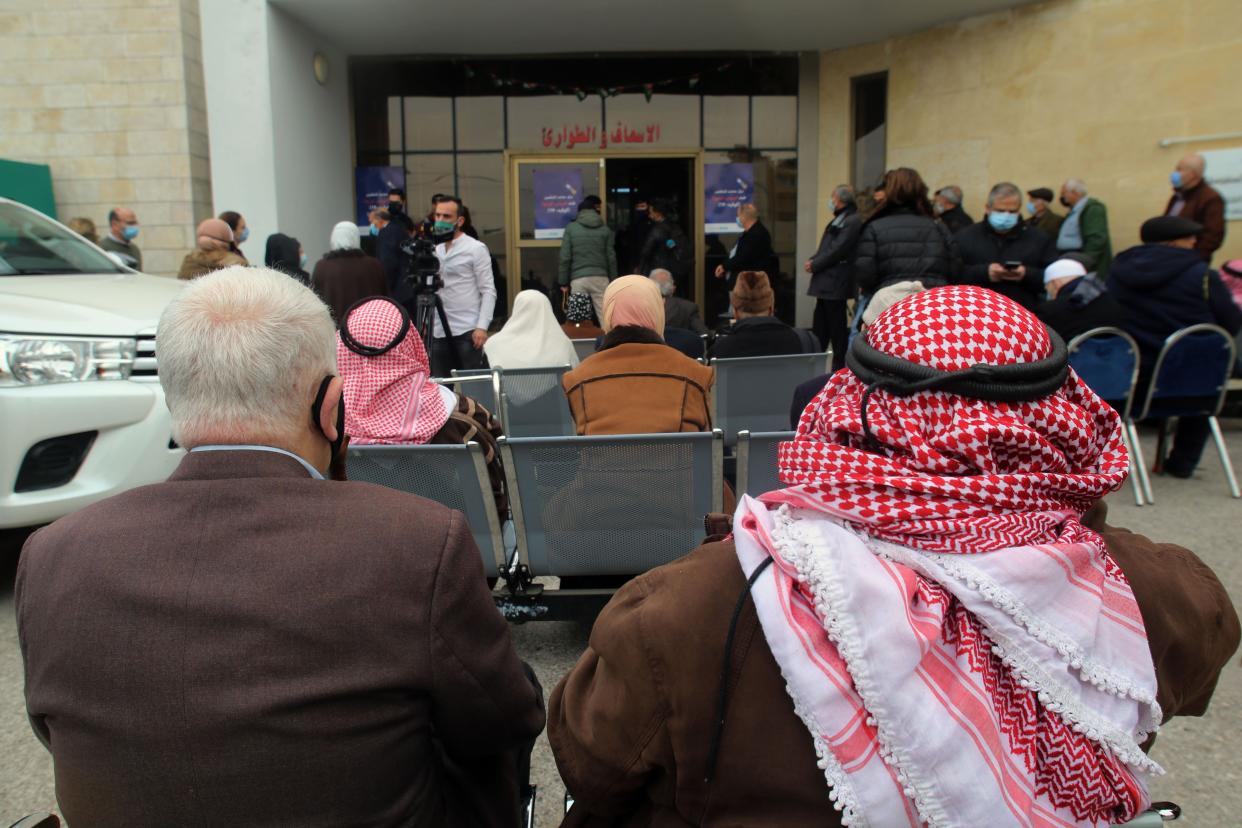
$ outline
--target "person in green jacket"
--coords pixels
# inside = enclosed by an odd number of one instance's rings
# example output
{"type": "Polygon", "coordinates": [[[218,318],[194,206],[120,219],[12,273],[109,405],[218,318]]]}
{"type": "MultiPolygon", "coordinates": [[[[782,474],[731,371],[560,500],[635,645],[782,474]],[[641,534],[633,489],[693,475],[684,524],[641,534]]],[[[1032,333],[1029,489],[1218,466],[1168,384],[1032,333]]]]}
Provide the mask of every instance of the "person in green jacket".
{"type": "Polygon", "coordinates": [[[1061,186],[1060,203],[1070,209],[1061,226],[1057,239],[1057,248],[1061,253],[1076,252],[1090,259],[1093,264],[1089,267],[1102,280],[1107,278],[1109,267],[1113,258],[1105,204],[1088,196],[1086,184],[1081,179],[1070,178],[1061,186]]]}
{"type": "Polygon", "coordinates": [[[609,282],[618,275],[614,233],[605,223],[600,213],[602,203],[598,196],[590,195],[581,202],[576,218],[565,229],[560,250],[558,282],[563,293],[585,293],[590,295],[598,319],[603,320],[603,296],[609,282]]]}

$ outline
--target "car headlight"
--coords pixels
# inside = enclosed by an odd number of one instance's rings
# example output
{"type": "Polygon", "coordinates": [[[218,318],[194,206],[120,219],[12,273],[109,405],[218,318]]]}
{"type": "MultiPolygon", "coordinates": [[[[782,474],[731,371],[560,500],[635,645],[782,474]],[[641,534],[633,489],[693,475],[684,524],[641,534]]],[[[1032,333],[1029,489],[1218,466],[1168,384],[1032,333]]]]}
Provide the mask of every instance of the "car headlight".
{"type": "Polygon", "coordinates": [[[15,386],[97,380],[124,380],[130,377],[136,353],[136,340],[126,338],[42,337],[36,335],[0,334],[0,386],[15,386]]]}

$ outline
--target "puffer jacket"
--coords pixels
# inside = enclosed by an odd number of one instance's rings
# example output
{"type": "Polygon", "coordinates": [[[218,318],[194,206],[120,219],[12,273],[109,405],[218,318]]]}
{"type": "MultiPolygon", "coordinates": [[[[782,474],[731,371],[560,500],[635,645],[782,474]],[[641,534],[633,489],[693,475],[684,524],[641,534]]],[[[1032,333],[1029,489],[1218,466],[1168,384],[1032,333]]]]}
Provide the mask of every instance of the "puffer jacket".
{"type": "Polygon", "coordinates": [[[883,211],[872,217],[863,227],[859,238],[855,263],[855,275],[858,286],[864,294],[871,294],[888,285],[903,281],[919,280],[928,288],[942,286],[953,281],[961,269],[961,262],[956,245],[948,231],[941,223],[905,207],[898,207],[883,211]]]}
{"type": "Polygon", "coordinates": [[[1144,369],[1151,368],[1166,338],[1177,330],[1198,323],[1218,324],[1235,336],[1242,325],[1242,313],[1215,271],[1210,270],[1197,251],[1158,244],[1142,244],[1123,251],[1114,259],[1107,283],[1108,290],[1126,311],[1125,329],[1139,344],[1144,369]]]}
{"type": "Polygon", "coordinates": [[[565,229],[560,250],[558,284],[567,285],[574,279],[595,276],[606,276],[611,280],[617,277],[617,264],[614,233],[605,223],[600,214],[592,209],[579,210],[576,218],[565,229]]]}

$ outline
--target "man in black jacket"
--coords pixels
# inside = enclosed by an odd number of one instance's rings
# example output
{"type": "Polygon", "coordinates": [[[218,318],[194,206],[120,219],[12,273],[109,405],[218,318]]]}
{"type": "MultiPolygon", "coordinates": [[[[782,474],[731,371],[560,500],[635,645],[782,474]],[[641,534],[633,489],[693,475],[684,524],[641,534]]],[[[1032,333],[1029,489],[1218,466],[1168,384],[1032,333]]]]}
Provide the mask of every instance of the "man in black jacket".
{"type": "Polygon", "coordinates": [[[726,331],[722,331],[716,338],[711,355],[716,358],[734,358],[784,355],[818,352],[818,346],[809,333],[795,329],[775,317],[775,294],[765,273],[754,271],[742,271],[730,296],[736,322],[726,331]]]}
{"type": "Polygon", "coordinates": [[[731,292],[739,273],[749,270],[766,272],[774,284],[779,274],[775,265],[776,259],[769,231],[760,220],[758,208],[751,202],[739,207],[737,215],[738,225],[743,231],[725,263],[717,266],[715,273],[716,278],[726,280],[726,286],[731,292]]]}
{"type": "Polygon", "coordinates": [[[1045,289],[1049,298],[1035,309],[1036,315],[1068,342],[1075,337],[1092,329],[1104,327],[1124,328],[1124,310],[1094,274],[1089,274],[1083,264],[1077,260],[1065,258],[1052,262],[1044,271],[1045,289]]]}
{"type": "Polygon", "coordinates": [[[820,343],[831,346],[833,371],[844,368],[848,339],[847,302],[856,296],[853,260],[862,223],[858,215],[853,188],[843,183],[833,189],[830,204],[835,218],[825,227],[817,253],[804,264],[805,271],[812,274],[807,294],[816,297],[813,330],[820,343]]]}
{"type": "Polygon", "coordinates": [[[388,213],[391,220],[384,225],[379,232],[376,242],[376,256],[383,267],[389,296],[401,302],[409,298],[410,290],[404,283],[404,263],[405,257],[400,248],[401,244],[408,240],[413,229],[413,221],[406,211],[406,197],[403,189],[395,188],[389,191],[388,213]]]}
{"type": "Polygon", "coordinates": [[[995,184],[990,191],[984,220],[969,226],[956,235],[955,240],[964,265],[957,282],[991,288],[1031,310],[1036,307],[1044,292],[1044,269],[1055,257],[1055,242],[1032,224],[1021,218],[1022,191],[1009,181],[995,184]]]}
{"type": "Polygon", "coordinates": [[[944,224],[951,234],[955,234],[974,223],[973,218],[962,208],[963,194],[961,188],[956,185],[947,185],[936,192],[933,201],[933,209],[938,219],[944,224]]]}
{"type": "MultiPolygon", "coordinates": [[[[1145,221],[1139,233],[1143,244],[1122,251],[1114,260],[1108,278],[1108,289],[1126,311],[1125,328],[1138,343],[1141,357],[1139,384],[1135,399],[1142,399],[1146,393],[1157,356],[1166,338],[1178,330],[1199,323],[1217,324],[1235,336],[1242,327],[1242,310],[1235,304],[1217,272],[1210,269],[1194,246],[1203,225],[1180,216],[1162,216],[1145,221]]],[[[1209,425],[1206,417],[1180,417],[1171,452],[1163,467],[1165,472],[1176,477],[1191,477],[1209,437],[1209,425]]]]}

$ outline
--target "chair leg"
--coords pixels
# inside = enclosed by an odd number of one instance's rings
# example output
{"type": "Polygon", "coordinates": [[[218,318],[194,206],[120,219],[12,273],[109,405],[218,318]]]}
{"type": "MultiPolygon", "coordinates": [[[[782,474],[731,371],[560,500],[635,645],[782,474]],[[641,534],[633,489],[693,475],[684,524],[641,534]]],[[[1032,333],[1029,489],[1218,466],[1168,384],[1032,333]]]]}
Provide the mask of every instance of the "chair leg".
{"type": "Polygon", "coordinates": [[[1219,424],[1215,416],[1210,416],[1209,425],[1222,465],[1232,497],[1237,498],[1242,498],[1229,455],[1227,451],[1219,424]]]}
{"type": "Polygon", "coordinates": [[[1139,464],[1135,463],[1135,457],[1128,430],[1123,423],[1122,435],[1123,445],[1125,446],[1129,460],[1130,480],[1133,490],[1136,503],[1136,506],[1141,507],[1145,504],[1144,495],[1138,471],[1139,464]]]}
{"type": "Polygon", "coordinates": [[[1124,424],[1124,428],[1129,432],[1131,445],[1133,449],[1135,464],[1141,485],[1147,502],[1154,505],[1154,498],[1152,492],[1150,480],[1146,466],[1136,425],[1132,420],[1124,424]]]}

